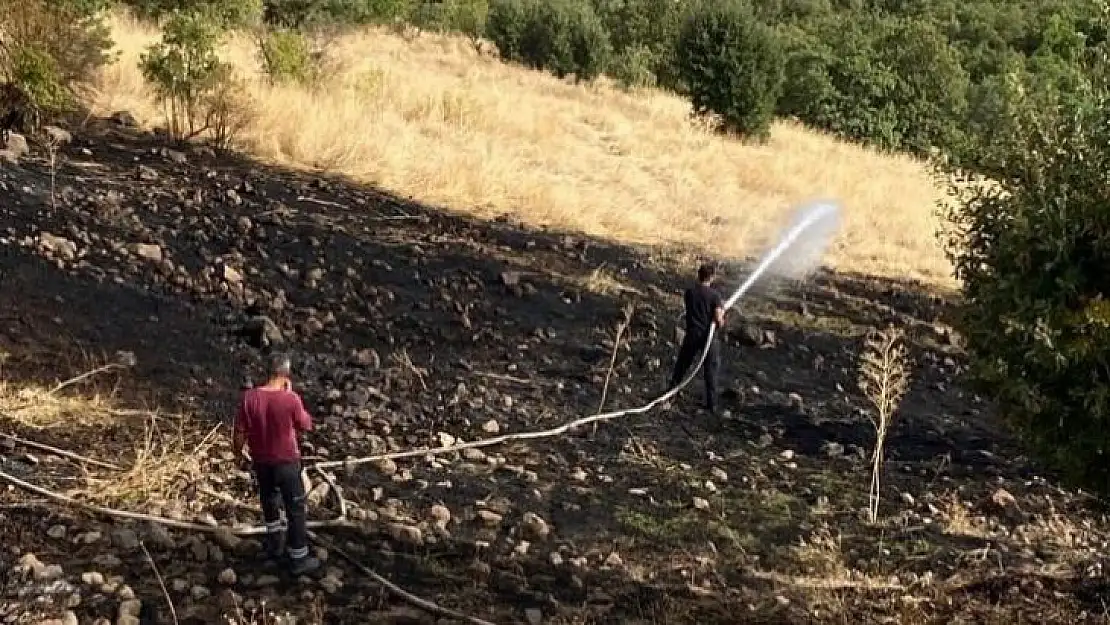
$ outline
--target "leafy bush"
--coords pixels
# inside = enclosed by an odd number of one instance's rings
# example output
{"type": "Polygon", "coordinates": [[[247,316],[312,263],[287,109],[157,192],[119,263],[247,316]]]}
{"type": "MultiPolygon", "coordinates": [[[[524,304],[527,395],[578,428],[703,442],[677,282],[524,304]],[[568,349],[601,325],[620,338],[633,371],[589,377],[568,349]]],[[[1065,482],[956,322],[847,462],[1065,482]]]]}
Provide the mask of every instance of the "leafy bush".
{"type": "Polygon", "coordinates": [[[298,31],[281,28],[264,32],[258,41],[259,55],[263,69],[272,82],[277,83],[286,82],[309,83],[316,79],[318,68],[306,37],[298,31]]]}
{"type": "Polygon", "coordinates": [[[937,28],[922,20],[882,17],[851,21],[834,16],[825,18],[805,32],[792,31],[788,33],[787,80],[777,109],[780,114],[793,115],[814,126],[831,131],[843,137],[866,142],[888,149],[904,149],[924,154],[935,146],[951,146],[959,142],[963,121],[967,119],[969,79],[957,52],[937,28]]]}
{"type": "Polygon", "coordinates": [[[206,15],[199,13],[175,13],[165,24],[160,42],[150,46],[140,59],[140,67],[146,80],[152,84],[165,106],[169,133],[173,138],[186,139],[194,137],[208,130],[206,122],[207,111],[204,105],[207,97],[219,87],[222,82],[230,79],[231,71],[229,65],[220,61],[215,51],[223,31],[206,15]]]}
{"type": "Polygon", "coordinates": [[[611,72],[621,83],[646,86],[657,82],[671,89],[680,86],[674,79],[673,64],[676,40],[688,9],[688,3],[669,0],[592,0],[598,14],[610,36],[611,42],[616,55],[611,72]],[[653,76],[649,81],[642,73],[644,68],[648,68],[653,76]]]}
{"type": "Polygon", "coordinates": [[[1110,211],[1106,211],[1106,173],[1110,168],[1110,93],[1105,64],[1099,64],[1085,86],[1086,101],[1064,97],[1052,103],[1026,95],[1027,82],[1013,75],[1003,101],[1007,114],[971,164],[993,180],[990,184],[968,185],[968,176],[947,167],[945,173],[955,176],[951,188],[954,204],[948,210],[947,249],[962,283],[965,304],[958,324],[971,357],[971,380],[983,393],[995,397],[1003,415],[1037,452],[1079,483],[1110,493],[1110,357],[1106,347],[1110,342],[1110,273],[1110,211]]]}
{"type": "Polygon", "coordinates": [[[458,32],[474,38],[483,34],[489,10],[489,0],[414,0],[414,5],[409,14],[410,21],[422,28],[446,32],[458,32]]]}
{"type": "Polygon", "coordinates": [[[181,10],[203,14],[210,19],[226,27],[237,27],[256,23],[263,14],[263,0],[123,0],[138,16],[149,19],[161,19],[181,10]]]}
{"type": "Polygon", "coordinates": [[[560,78],[574,74],[577,80],[593,80],[606,68],[611,51],[608,34],[590,5],[576,0],[496,0],[491,4],[487,26],[487,35],[497,46],[502,57],[536,69],[547,69],[560,78]]]}
{"type": "Polygon", "coordinates": [[[756,138],[766,138],[783,87],[785,64],[784,52],[774,32],[756,20],[748,6],[739,2],[723,0],[719,2],[707,2],[696,8],[683,27],[678,41],[676,65],[697,114],[702,115],[711,113],[718,116],[725,130],[756,138]]]}
{"type": "Polygon", "coordinates": [[[108,52],[112,45],[108,29],[103,20],[103,5],[95,0],[0,0],[0,79],[15,83],[46,111],[59,112],[74,105],[74,90],[80,88],[95,75],[96,70],[110,60],[108,52]]]}
{"type": "Polygon", "coordinates": [[[390,23],[408,16],[410,7],[410,0],[265,0],[264,19],[267,23],[297,29],[308,26],[315,26],[327,24],[355,24],[390,23]]]}
{"type": "Polygon", "coordinates": [[[526,0],[491,0],[485,31],[486,36],[497,46],[500,56],[507,60],[518,61],[522,60],[521,45],[525,30],[531,17],[531,13],[534,3],[526,0]]]}
{"type": "Polygon", "coordinates": [[[656,56],[648,46],[640,44],[628,47],[614,56],[608,73],[625,89],[651,87],[656,84],[656,56]]]}
{"type": "Polygon", "coordinates": [[[202,96],[201,107],[205,115],[204,126],[208,129],[214,146],[220,150],[226,150],[232,147],[235,142],[252,121],[254,109],[246,85],[242,80],[230,75],[225,75],[215,82],[214,87],[202,96]]]}

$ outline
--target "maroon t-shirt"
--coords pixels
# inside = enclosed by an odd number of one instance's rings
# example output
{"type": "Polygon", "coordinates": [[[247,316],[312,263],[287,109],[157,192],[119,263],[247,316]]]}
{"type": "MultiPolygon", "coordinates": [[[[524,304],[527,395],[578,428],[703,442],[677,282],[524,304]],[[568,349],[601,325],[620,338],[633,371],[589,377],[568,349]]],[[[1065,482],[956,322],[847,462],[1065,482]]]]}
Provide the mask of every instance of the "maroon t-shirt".
{"type": "Polygon", "coordinates": [[[235,429],[245,436],[253,463],[272,464],[300,460],[300,454],[297,439],[297,432],[310,431],[313,426],[311,417],[305,408],[301,397],[293,391],[273,390],[257,387],[244,392],[236,415],[235,429]]]}

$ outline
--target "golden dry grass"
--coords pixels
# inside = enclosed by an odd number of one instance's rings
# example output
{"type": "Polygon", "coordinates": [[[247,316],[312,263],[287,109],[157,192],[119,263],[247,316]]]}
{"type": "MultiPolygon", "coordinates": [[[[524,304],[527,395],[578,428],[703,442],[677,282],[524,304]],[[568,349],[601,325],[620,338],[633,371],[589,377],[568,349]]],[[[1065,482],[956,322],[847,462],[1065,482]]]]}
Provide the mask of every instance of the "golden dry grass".
{"type": "MultiPolygon", "coordinates": [[[[656,90],[627,93],[603,83],[578,87],[545,74],[509,66],[478,52],[464,39],[427,34],[407,39],[385,30],[369,29],[341,36],[326,48],[333,71],[318,87],[272,86],[261,79],[251,39],[237,35],[225,43],[224,56],[248,79],[255,109],[242,146],[257,157],[284,164],[330,170],[450,209],[483,217],[509,213],[529,224],[571,229],[635,244],[679,243],[720,256],[754,255],[782,225],[794,203],[817,197],[837,197],[845,206],[843,226],[828,255],[828,265],[842,269],[951,285],[950,267],[936,241],[934,207],[941,194],[920,162],[849,145],[790,123],[777,123],[767,145],[750,145],[714,135],[689,119],[687,102],[656,90]]],[[[161,110],[144,86],[135,62],[144,47],[158,38],[154,28],[119,16],[112,23],[121,61],[102,72],[90,103],[96,113],[129,110],[145,125],[163,124],[161,110]]]]}
{"type": "Polygon", "coordinates": [[[59,449],[108,464],[104,466],[81,463],[83,479],[81,485],[69,488],[64,494],[91,503],[129,507],[133,504],[166,505],[170,502],[181,502],[181,494],[203,474],[203,459],[215,445],[226,442],[226,436],[219,436],[218,425],[202,436],[195,434],[189,418],[183,415],[165,414],[157,410],[121,408],[113,390],[103,390],[93,381],[83,393],[67,387],[68,382],[48,387],[32,383],[4,380],[4,371],[0,368],[0,431],[9,432],[12,426],[42,433],[59,432],[79,447],[59,449]],[[75,428],[109,428],[116,431],[116,440],[130,440],[130,446],[112,447],[99,440],[90,442],[65,435],[74,433],[75,428]]]}

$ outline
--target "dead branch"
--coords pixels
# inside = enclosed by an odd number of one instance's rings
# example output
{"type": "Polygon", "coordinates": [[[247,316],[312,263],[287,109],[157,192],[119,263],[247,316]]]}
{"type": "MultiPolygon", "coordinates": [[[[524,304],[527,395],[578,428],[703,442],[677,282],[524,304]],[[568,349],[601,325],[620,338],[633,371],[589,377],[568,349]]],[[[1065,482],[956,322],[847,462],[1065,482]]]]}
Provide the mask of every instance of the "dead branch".
{"type": "Polygon", "coordinates": [[[347,501],[343,496],[340,488],[332,476],[317,466],[312,467],[319,473],[335,495],[339,506],[339,515],[338,519],[347,520],[347,501]]]}
{"type": "Polygon", "coordinates": [[[619,353],[622,337],[629,326],[635,309],[635,305],[631,303],[624,308],[624,317],[617,328],[614,340],[614,345],[605,378],[602,393],[596,415],[600,414],[604,407],[606,401],[611,379],[619,353]]]}
{"type": "Polygon", "coordinates": [[[163,578],[155,562],[143,541],[139,541],[139,545],[152,569],[161,588],[164,597],[168,605],[174,625],[180,625],[174,604],[166,586],[163,578]]]}
{"type": "Polygon", "coordinates": [[[431,601],[412,594],[383,577],[359,561],[350,554],[333,543],[321,538],[313,532],[309,532],[310,539],[322,545],[330,551],[338,554],[371,579],[394,595],[407,603],[437,616],[464,621],[473,625],[494,625],[493,623],[443,607],[431,601]]]}
{"type": "Polygon", "coordinates": [[[488,372],[481,372],[473,372],[473,375],[484,378],[521,384],[528,385],[536,385],[540,383],[537,381],[504,374],[500,374],[488,372]]]}
{"type": "Polygon", "coordinates": [[[306,202],[343,209],[347,209],[348,207],[339,203],[320,199],[309,196],[297,196],[296,201],[306,202]]]}
{"type": "Polygon", "coordinates": [[[749,571],[747,574],[755,578],[781,584],[816,590],[869,590],[882,591],[905,590],[905,585],[869,580],[833,579],[783,575],[778,573],[759,571],[749,571]]]}
{"type": "MultiPolygon", "coordinates": [[[[213,526],[171,519],[153,515],[109,508],[83,502],[40,486],[22,480],[0,470],[0,479],[22,489],[61,503],[96,514],[109,517],[144,521],[183,530],[211,533],[227,531],[236,536],[264,535],[268,531],[264,526],[230,527],[213,526]]],[[[337,519],[324,521],[308,521],[308,527],[314,528],[352,527],[350,521],[337,519]]]]}
{"type": "Polygon", "coordinates": [[[120,466],[111,463],[98,460],[79,455],[62,449],[21,438],[10,434],[0,433],[0,437],[14,442],[17,444],[51,453],[55,455],[68,458],[79,462],[112,470],[121,470],[120,466]]]}
{"type": "Polygon", "coordinates": [[[134,356],[126,351],[119,354],[120,361],[107,364],[86,372],[62,382],[46,394],[50,396],[69,386],[99,374],[115,369],[123,369],[134,365],[134,356]]]}

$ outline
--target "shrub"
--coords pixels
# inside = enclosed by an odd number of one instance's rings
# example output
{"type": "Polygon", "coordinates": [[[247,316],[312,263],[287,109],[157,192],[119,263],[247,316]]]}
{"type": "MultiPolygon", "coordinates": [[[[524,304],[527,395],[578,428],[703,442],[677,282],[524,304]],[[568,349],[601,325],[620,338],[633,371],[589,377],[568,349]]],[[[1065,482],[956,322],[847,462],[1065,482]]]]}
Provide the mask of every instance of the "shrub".
{"type": "Polygon", "coordinates": [[[947,167],[944,172],[954,177],[951,187],[953,206],[947,209],[947,249],[962,283],[964,303],[958,326],[966,341],[974,387],[997,400],[1002,415],[1040,455],[1077,482],[1110,493],[1110,362],[1106,348],[1110,341],[1110,273],[1110,211],[1106,210],[1106,173],[1110,168],[1110,91],[1104,64],[1088,72],[1085,103],[1071,97],[1048,103],[1025,96],[1026,86],[1013,75],[1005,102],[1008,123],[998,124],[973,165],[991,178],[992,184],[969,185],[967,177],[947,167]]]}
{"type": "Polygon", "coordinates": [[[411,0],[266,0],[263,16],[266,23],[297,29],[308,26],[315,26],[329,24],[353,24],[390,23],[408,16],[411,0]]]}
{"type": "Polygon", "coordinates": [[[445,32],[457,32],[475,38],[483,34],[489,9],[488,0],[416,0],[409,14],[409,20],[420,28],[445,32]]]}
{"type": "Polygon", "coordinates": [[[164,26],[161,41],[150,46],[141,58],[140,65],[143,75],[154,87],[165,107],[169,134],[176,139],[191,139],[207,130],[205,120],[207,113],[203,105],[207,96],[217,89],[221,82],[230,78],[230,67],[218,59],[216,50],[222,31],[208,16],[200,13],[175,13],[164,26]]]}
{"type": "Polygon", "coordinates": [[[292,82],[305,84],[317,79],[317,66],[307,39],[300,32],[287,29],[277,29],[264,32],[258,41],[259,55],[264,71],[273,83],[292,82]]]}
{"type": "Polygon", "coordinates": [[[548,70],[560,78],[574,74],[577,80],[592,80],[606,68],[611,51],[607,32],[590,5],[576,0],[495,0],[490,9],[487,31],[489,37],[497,46],[503,58],[521,63],[531,68],[548,70]]]}
{"type": "Polygon", "coordinates": [[[648,46],[641,44],[628,47],[614,56],[608,73],[625,89],[649,87],[656,85],[656,74],[655,69],[657,61],[656,55],[648,46]]]}
{"type": "Polygon", "coordinates": [[[263,0],[124,0],[125,4],[131,7],[134,13],[141,17],[151,19],[161,19],[169,16],[178,11],[187,11],[201,13],[224,27],[238,27],[256,23],[263,16],[263,0]]]}
{"type": "Polygon", "coordinates": [[[521,43],[530,18],[534,3],[527,0],[491,0],[485,31],[486,36],[497,46],[499,54],[503,59],[518,62],[522,60],[521,43]]]}
{"type": "Polygon", "coordinates": [[[936,27],[922,20],[876,16],[866,19],[848,20],[833,15],[810,24],[808,32],[789,31],[788,76],[778,108],[780,114],[796,116],[810,124],[849,139],[862,141],[888,149],[904,149],[924,154],[935,146],[949,147],[960,141],[962,122],[967,119],[969,76],[963,68],[957,51],[936,27]]]}
{"type": "Polygon", "coordinates": [[[673,79],[673,60],[676,40],[688,9],[687,3],[670,0],[592,0],[599,16],[610,37],[617,58],[614,59],[612,72],[622,83],[645,85],[660,83],[669,87],[678,86],[673,79]],[[644,66],[649,69],[653,76],[651,80],[641,77],[644,66]]]}
{"type": "Polygon", "coordinates": [[[107,27],[104,22],[101,3],[89,0],[0,0],[0,78],[15,83],[33,99],[37,105],[49,112],[59,112],[74,105],[74,91],[85,85],[110,58],[108,52],[112,44],[107,27]]]}
{"type": "Polygon", "coordinates": [[[226,68],[221,70],[221,75],[212,88],[202,96],[201,106],[205,116],[204,125],[209,131],[214,146],[220,150],[226,150],[232,147],[241,134],[252,122],[254,109],[246,85],[242,80],[235,77],[226,68]]]}
{"type": "Polygon", "coordinates": [[[767,136],[784,81],[785,59],[782,47],[774,32],[756,20],[747,6],[739,2],[723,0],[719,2],[706,2],[695,9],[682,28],[678,42],[676,63],[681,79],[685,84],[696,114],[703,115],[711,113],[718,116],[725,130],[761,139],[767,136]]]}

